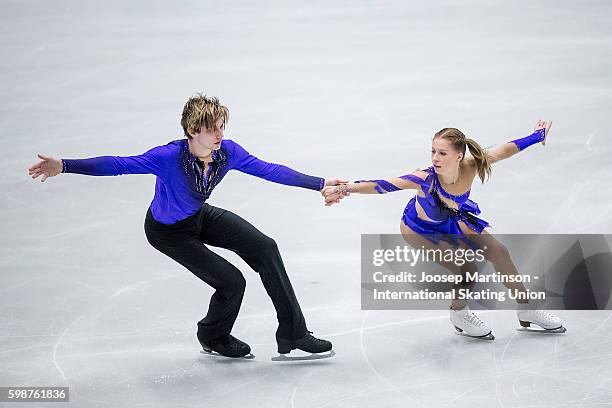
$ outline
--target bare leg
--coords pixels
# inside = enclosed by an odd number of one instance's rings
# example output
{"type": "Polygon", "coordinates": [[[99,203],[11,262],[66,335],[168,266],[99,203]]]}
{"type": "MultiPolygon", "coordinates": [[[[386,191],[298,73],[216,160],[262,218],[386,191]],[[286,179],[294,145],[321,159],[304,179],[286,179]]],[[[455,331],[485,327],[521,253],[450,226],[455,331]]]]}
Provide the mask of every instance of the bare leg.
{"type": "MultiPolygon", "coordinates": [[[[470,228],[465,223],[461,222],[459,224],[461,229],[464,234],[469,236],[469,239],[474,241],[482,248],[486,248],[485,257],[488,261],[492,262],[497,272],[506,275],[518,275],[518,272],[510,256],[508,249],[501,243],[486,231],[484,231],[480,234],[470,228]]],[[[527,291],[522,282],[504,282],[504,286],[516,293],[521,293],[526,294],[527,291]]],[[[525,300],[517,300],[518,303],[528,303],[525,295],[525,300]]]]}
{"type": "MultiPolygon", "coordinates": [[[[453,250],[458,249],[445,241],[441,241],[437,244],[423,237],[401,222],[400,225],[400,230],[405,241],[414,248],[439,249],[443,251],[447,249],[453,250]]],[[[473,272],[477,270],[478,264],[471,262],[459,266],[452,262],[446,262],[436,259],[436,263],[442,266],[454,274],[461,275],[463,278],[460,283],[455,285],[455,289],[466,289],[471,290],[476,282],[466,280],[466,272],[473,272]]],[[[467,301],[462,298],[456,298],[451,302],[450,309],[457,310],[463,309],[467,305],[467,301]]]]}
{"type": "MultiPolygon", "coordinates": [[[[460,289],[466,289],[467,291],[471,291],[475,284],[475,280],[468,281],[466,272],[470,272],[472,273],[476,271],[478,267],[477,263],[472,262],[464,264],[461,268],[461,273],[463,277],[462,282],[455,286],[456,292],[460,289]]],[[[460,310],[467,306],[467,300],[459,297],[455,297],[451,303],[450,308],[454,310],[460,310]]]]}

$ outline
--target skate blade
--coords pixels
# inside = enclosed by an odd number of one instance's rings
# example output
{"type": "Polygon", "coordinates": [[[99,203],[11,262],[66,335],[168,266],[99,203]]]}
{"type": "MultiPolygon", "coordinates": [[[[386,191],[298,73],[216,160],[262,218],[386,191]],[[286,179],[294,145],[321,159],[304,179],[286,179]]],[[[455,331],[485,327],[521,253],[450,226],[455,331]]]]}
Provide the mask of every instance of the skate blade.
{"type": "Polygon", "coordinates": [[[224,359],[233,360],[251,360],[255,358],[255,357],[256,356],[251,353],[247,355],[240,357],[230,357],[224,356],[216,352],[209,349],[204,349],[200,351],[201,352],[199,353],[213,357],[224,359]]]}
{"type": "Polygon", "coordinates": [[[491,333],[488,334],[484,336],[475,336],[469,335],[463,332],[456,331],[455,334],[461,336],[470,338],[478,340],[494,340],[495,338],[493,334],[491,333]]]}
{"type": "Polygon", "coordinates": [[[554,329],[535,328],[527,327],[521,327],[517,328],[517,331],[523,332],[534,333],[557,334],[561,334],[566,332],[567,330],[565,327],[561,326],[560,328],[554,329]]]}
{"type": "Polygon", "coordinates": [[[271,358],[271,361],[281,362],[294,361],[305,361],[325,359],[333,357],[336,354],[334,350],[328,351],[330,352],[324,353],[313,354],[302,356],[289,356],[285,354],[280,354],[276,357],[271,358]]]}

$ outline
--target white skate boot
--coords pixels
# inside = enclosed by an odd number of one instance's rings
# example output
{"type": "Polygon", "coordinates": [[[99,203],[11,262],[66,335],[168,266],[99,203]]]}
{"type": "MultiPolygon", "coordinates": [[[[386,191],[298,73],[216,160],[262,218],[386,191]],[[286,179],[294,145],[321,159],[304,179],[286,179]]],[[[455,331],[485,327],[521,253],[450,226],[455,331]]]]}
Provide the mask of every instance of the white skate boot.
{"type": "Polygon", "coordinates": [[[517,316],[521,327],[516,330],[521,331],[547,333],[562,333],[566,332],[566,328],[564,327],[560,318],[551,312],[539,309],[533,310],[529,309],[528,304],[519,304],[519,308],[517,311],[517,316]],[[531,323],[541,327],[541,329],[531,328],[531,323]]]}
{"type": "Polygon", "coordinates": [[[470,310],[466,305],[463,309],[457,310],[450,309],[450,319],[452,323],[457,331],[456,334],[484,340],[494,340],[495,337],[493,336],[490,328],[483,322],[470,310]]]}

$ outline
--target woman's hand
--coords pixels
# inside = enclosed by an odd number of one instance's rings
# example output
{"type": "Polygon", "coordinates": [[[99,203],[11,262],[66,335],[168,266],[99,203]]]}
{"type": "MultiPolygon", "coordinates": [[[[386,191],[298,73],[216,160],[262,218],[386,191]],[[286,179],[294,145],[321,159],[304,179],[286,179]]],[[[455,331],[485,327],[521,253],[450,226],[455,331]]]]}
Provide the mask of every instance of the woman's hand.
{"type": "Polygon", "coordinates": [[[534,128],[534,131],[539,131],[537,130],[545,129],[545,133],[544,138],[541,143],[544,145],[546,144],[546,139],[552,125],[552,121],[547,122],[542,120],[539,120],[536,124],[534,128]]]}
{"type": "Polygon", "coordinates": [[[36,179],[37,177],[42,176],[41,182],[44,182],[48,177],[52,177],[57,175],[62,172],[63,166],[62,161],[49,156],[45,156],[38,154],[37,156],[42,160],[28,168],[28,172],[32,179],[36,179]]]}
{"type": "Polygon", "coordinates": [[[325,187],[320,191],[323,196],[325,201],[325,206],[330,206],[335,203],[339,203],[341,199],[351,194],[347,184],[339,184],[337,185],[329,186],[325,187]]]}

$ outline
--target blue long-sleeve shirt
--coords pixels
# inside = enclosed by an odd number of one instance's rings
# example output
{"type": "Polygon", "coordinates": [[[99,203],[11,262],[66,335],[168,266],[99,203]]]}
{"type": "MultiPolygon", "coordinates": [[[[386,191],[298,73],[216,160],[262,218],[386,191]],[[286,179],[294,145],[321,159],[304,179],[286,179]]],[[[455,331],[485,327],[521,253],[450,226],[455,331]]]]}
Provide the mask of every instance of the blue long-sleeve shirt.
{"type": "Polygon", "coordinates": [[[306,175],[282,165],[265,162],[250,154],[238,144],[230,140],[223,140],[220,149],[213,152],[206,174],[202,170],[202,163],[190,153],[187,139],[173,141],[165,145],[156,147],[141,155],[128,157],[106,156],[83,159],[63,159],[63,172],[97,176],[106,176],[126,174],[156,174],[155,194],[150,207],[155,220],[164,224],[172,224],[196,213],[210,196],[213,189],[223,178],[229,170],[236,170],[277,183],[320,191],[324,186],[324,178],[306,175]]]}

